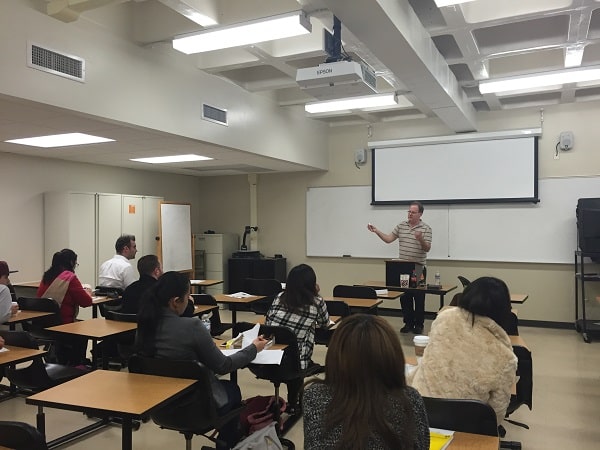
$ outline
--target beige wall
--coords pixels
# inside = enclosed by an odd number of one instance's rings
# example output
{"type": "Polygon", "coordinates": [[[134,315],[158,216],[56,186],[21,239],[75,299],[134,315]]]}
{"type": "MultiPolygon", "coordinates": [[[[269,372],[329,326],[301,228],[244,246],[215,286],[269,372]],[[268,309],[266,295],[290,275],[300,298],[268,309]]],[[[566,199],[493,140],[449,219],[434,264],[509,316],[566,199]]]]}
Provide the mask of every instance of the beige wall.
{"type": "MultiPolygon", "coordinates": [[[[265,175],[259,176],[259,197],[258,212],[260,231],[260,247],[264,254],[283,253],[288,259],[288,267],[305,262],[315,267],[323,294],[330,295],[334,284],[351,284],[363,280],[384,278],[383,260],[306,257],[306,188],[313,186],[369,185],[371,180],[370,163],[358,170],[353,163],[354,149],[366,147],[368,141],[449,134],[439,120],[431,119],[388,124],[373,125],[372,137],[368,138],[366,126],[343,127],[332,128],[330,132],[330,170],[324,174],[265,175]]],[[[543,126],[543,136],[539,142],[539,178],[585,175],[600,175],[600,127],[595,125],[600,106],[597,102],[545,108],[541,122],[539,109],[521,110],[479,114],[480,131],[493,131],[543,126]],[[553,156],[559,132],[571,129],[575,135],[575,147],[570,153],[561,153],[558,161],[553,156]]],[[[493,275],[506,280],[512,292],[529,294],[528,302],[518,306],[519,317],[523,319],[562,322],[572,322],[574,318],[574,282],[572,265],[445,261],[429,261],[430,273],[440,270],[443,282],[458,283],[457,275],[463,275],[471,279],[485,275],[493,275]]],[[[599,293],[600,286],[588,284],[588,296],[592,314],[600,315],[595,299],[599,293]]],[[[428,296],[427,310],[436,310],[437,297],[428,296]]],[[[399,206],[399,220],[404,218],[404,208],[399,206]]],[[[385,306],[397,306],[398,302],[386,301],[385,306]]],[[[564,212],[572,217],[575,213],[575,204],[572,210],[564,212]]],[[[520,220],[517,216],[505,220],[520,220]]],[[[422,218],[427,221],[427,210],[422,218]]]]}
{"type": "MultiPolygon", "coordinates": [[[[335,284],[356,282],[369,279],[383,279],[383,261],[372,259],[306,258],[306,188],[314,186],[370,185],[370,163],[358,170],[353,163],[354,149],[366,146],[368,141],[448,134],[446,128],[436,119],[374,125],[372,138],[367,137],[367,126],[331,128],[329,142],[329,172],[259,175],[258,180],[257,223],[250,223],[250,190],[247,176],[197,178],[9,155],[0,153],[0,187],[2,206],[0,225],[0,259],[5,259],[22,271],[12,277],[13,281],[38,279],[43,270],[43,192],[53,190],[78,190],[163,196],[167,200],[192,203],[193,232],[209,230],[242,234],[244,225],[258,225],[257,242],[262,253],[268,256],[281,252],[288,260],[288,267],[305,262],[315,267],[323,294],[330,294],[335,284]]],[[[456,275],[462,275],[472,278],[487,274],[498,276],[506,281],[513,292],[530,294],[529,300],[518,308],[521,319],[572,322],[574,318],[574,290],[573,267],[568,264],[542,264],[430,261],[430,273],[440,269],[443,282],[457,282],[456,275]]],[[[544,135],[540,142],[540,177],[587,175],[600,175],[600,127],[595,125],[600,103],[587,103],[545,108],[544,113],[544,135]],[[575,134],[575,147],[570,153],[561,153],[559,161],[552,158],[559,131],[572,130],[575,134]]],[[[540,125],[539,109],[479,114],[481,131],[536,127],[540,125]]],[[[599,293],[600,286],[590,285],[588,296],[594,317],[600,317],[595,298],[599,293]]],[[[437,296],[428,299],[427,310],[435,310],[437,296]]],[[[399,220],[404,217],[404,208],[399,207],[399,220]]],[[[399,303],[387,301],[385,307],[399,303]]],[[[564,213],[574,215],[574,208],[564,213]]],[[[517,216],[506,220],[519,220],[517,216]]]]}

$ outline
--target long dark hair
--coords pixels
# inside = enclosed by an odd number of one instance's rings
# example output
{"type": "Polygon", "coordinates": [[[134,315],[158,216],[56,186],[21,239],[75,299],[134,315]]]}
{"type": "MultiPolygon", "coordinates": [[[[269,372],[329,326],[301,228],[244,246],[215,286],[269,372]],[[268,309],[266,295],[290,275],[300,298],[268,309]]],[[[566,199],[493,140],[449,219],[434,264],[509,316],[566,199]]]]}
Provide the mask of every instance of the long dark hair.
{"type": "Polygon", "coordinates": [[[67,248],[53,254],[51,267],[43,274],[42,282],[47,284],[51,282],[61,273],[66,270],[69,271],[74,272],[77,261],[77,254],[72,250],[67,248]]]}
{"type": "Polygon", "coordinates": [[[342,433],[336,448],[341,449],[357,450],[367,448],[368,438],[374,434],[379,435],[387,447],[401,450],[414,448],[416,430],[413,411],[406,394],[405,363],[401,345],[397,335],[389,323],[380,317],[364,314],[354,314],[343,319],[334,332],[327,351],[325,377],[324,381],[317,381],[329,386],[332,393],[332,399],[326,410],[324,431],[340,426],[342,433]],[[394,396],[399,400],[401,407],[400,413],[405,417],[404,426],[399,435],[395,433],[386,417],[389,396],[394,396]]]}
{"type": "Polygon", "coordinates": [[[481,277],[470,283],[465,289],[461,298],[459,299],[458,306],[468,311],[473,315],[472,322],[473,324],[475,319],[474,315],[479,315],[489,317],[502,327],[505,327],[509,315],[511,310],[510,295],[507,285],[500,279],[493,277],[481,277]]]}
{"type": "Polygon", "coordinates": [[[156,332],[159,327],[163,308],[167,307],[170,300],[174,298],[187,299],[186,295],[190,289],[190,283],[189,278],[185,275],[174,271],[170,271],[163,274],[154,285],[150,288],[142,295],[140,303],[140,308],[137,315],[137,321],[136,348],[138,352],[146,356],[154,356],[156,349],[155,344],[156,332]]]}
{"type": "Polygon", "coordinates": [[[286,280],[286,287],[280,299],[283,304],[291,311],[298,311],[309,305],[313,304],[315,296],[318,294],[316,287],[316,275],[311,266],[305,264],[301,264],[291,269],[286,280]]]}

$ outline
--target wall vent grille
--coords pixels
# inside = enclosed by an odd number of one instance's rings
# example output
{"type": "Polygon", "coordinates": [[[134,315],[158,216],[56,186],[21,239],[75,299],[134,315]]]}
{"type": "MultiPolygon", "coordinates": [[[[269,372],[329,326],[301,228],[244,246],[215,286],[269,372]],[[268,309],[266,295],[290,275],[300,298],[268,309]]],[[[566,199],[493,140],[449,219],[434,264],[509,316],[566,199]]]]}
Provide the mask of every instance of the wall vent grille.
{"type": "Polygon", "coordinates": [[[202,115],[202,119],[223,125],[228,126],[227,115],[227,110],[218,108],[207,104],[203,104],[202,115]]]}
{"type": "Polygon", "coordinates": [[[36,69],[74,80],[81,82],[85,82],[85,63],[84,59],[72,55],[68,55],[51,50],[32,43],[28,43],[28,66],[36,69]]]}

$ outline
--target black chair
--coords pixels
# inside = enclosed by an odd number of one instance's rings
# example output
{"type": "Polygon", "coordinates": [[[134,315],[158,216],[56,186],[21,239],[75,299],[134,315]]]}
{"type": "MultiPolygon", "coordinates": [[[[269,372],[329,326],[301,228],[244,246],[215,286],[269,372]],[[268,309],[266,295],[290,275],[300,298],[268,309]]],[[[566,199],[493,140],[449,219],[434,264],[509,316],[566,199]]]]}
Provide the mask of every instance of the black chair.
{"type": "Polygon", "coordinates": [[[196,388],[192,393],[173,399],[156,411],[150,414],[151,419],[161,428],[177,431],[185,436],[186,444],[186,450],[191,450],[191,442],[194,435],[202,435],[214,442],[218,441],[207,433],[215,429],[219,430],[222,426],[240,414],[243,407],[237,408],[223,415],[218,414],[216,404],[212,394],[211,381],[211,373],[204,365],[196,361],[182,361],[152,358],[134,355],[129,360],[129,372],[176,378],[197,379],[196,388]]]}
{"type": "Polygon", "coordinates": [[[47,359],[56,362],[57,345],[60,345],[55,334],[46,330],[46,328],[63,324],[60,315],[60,305],[55,300],[50,298],[30,297],[19,297],[17,301],[21,310],[47,312],[51,312],[53,314],[22,323],[23,330],[27,331],[35,338],[39,345],[43,345],[45,350],[49,352],[47,359]]]}
{"type": "Polygon", "coordinates": [[[281,282],[275,279],[266,279],[246,278],[244,281],[244,292],[254,295],[265,296],[266,298],[250,303],[250,309],[257,314],[262,315],[266,315],[277,295],[283,290],[282,287],[281,282]]]}
{"type": "Polygon", "coordinates": [[[106,317],[106,311],[119,311],[122,306],[122,299],[123,289],[114,287],[96,286],[95,291],[95,295],[100,296],[104,296],[114,298],[114,300],[110,301],[104,302],[98,305],[99,312],[102,317],[106,317]]]}
{"type": "MultiPolygon", "coordinates": [[[[119,363],[122,367],[126,367],[128,359],[135,353],[135,338],[134,333],[125,333],[127,334],[120,335],[115,338],[116,340],[117,349],[120,359],[119,363]]],[[[137,323],[137,314],[132,314],[124,313],[117,311],[109,310],[105,312],[105,319],[124,322],[137,323]]],[[[105,342],[101,343],[105,345],[105,342]]]]}
{"type": "Polygon", "coordinates": [[[508,417],[522,405],[527,405],[531,411],[532,407],[533,391],[533,373],[531,352],[525,347],[518,345],[514,345],[513,350],[518,359],[517,372],[519,379],[516,386],[516,395],[512,395],[506,414],[505,420],[510,423],[524,428],[529,429],[529,426],[523,423],[508,419],[508,417]]]}
{"type": "MultiPolygon", "coordinates": [[[[281,383],[302,380],[306,377],[314,375],[322,370],[322,366],[318,365],[312,366],[305,370],[301,370],[300,355],[296,335],[287,327],[261,325],[258,333],[267,336],[274,336],[276,344],[282,344],[286,345],[281,363],[280,365],[255,364],[251,364],[247,367],[257,378],[267,380],[273,384],[275,389],[274,396],[277,400],[280,397],[279,392],[281,383]]],[[[290,416],[283,426],[283,429],[277,428],[282,444],[291,450],[295,448],[294,443],[280,436],[286,432],[296,423],[300,415],[296,414],[290,416]]],[[[237,322],[233,328],[233,334],[236,335],[252,328],[254,324],[243,322],[237,322]]],[[[274,402],[273,412],[274,421],[279,424],[280,422],[280,405],[274,402]]],[[[298,400],[300,401],[302,397],[302,392],[298,392],[298,400]]]]}
{"type": "Polygon", "coordinates": [[[494,436],[498,436],[498,428],[496,416],[494,409],[489,405],[478,400],[466,399],[451,399],[427,397],[423,397],[430,427],[483,435],[494,436]]]}
{"type": "MultiPolygon", "coordinates": [[[[83,375],[88,372],[87,370],[58,364],[45,363],[41,356],[32,360],[28,366],[10,367],[5,367],[5,375],[12,384],[23,390],[31,392],[40,392],[51,387],[55,386],[83,375]]],[[[20,347],[36,349],[39,348],[37,342],[28,332],[22,331],[10,331],[0,330],[0,334],[4,339],[7,346],[13,345],[20,347]]]]}
{"type": "Polygon", "coordinates": [[[459,276],[457,277],[461,283],[463,287],[464,288],[465,288],[470,284],[470,280],[462,276],[459,276]]]}
{"type": "Polygon", "coordinates": [[[220,314],[217,302],[213,296],[209,294],[191,294],[195,305],[201,305],[216,306],[216,308],[211,311],[212,315],[210,319],[211,325],[211,336],[218,336],[222,334],[226,331],[232,328],[233,325],[230,323],[225,323],[221,322],[220,314]]]}
{"type": "Polygon", "coordinates": [[[376,291],[372,287],[362,286],[340,285],[336,285],[333,290],[333,296],[336,297],[358,298],[369,299],[377,299],[376,291]]]}
{"type": "MultiPolygon", "coordinates": [[[[330,316],[338,316],[345,317],[351,314],[350,308],[348,304],[342,301],[326,301],[328,312],[330,316]]],[[[315,344],[324,345],[328,346],[330,340],[335,330],[322,328],[317,328],[315,331],[315,344]]]]}
{"type": "Polygon", "coordinates": [[[44,436],[33,426],[23,422],[9,421],[0,421],[0,446],[17,450],[47,450],[48,448],[44,439],[44,436]]]}

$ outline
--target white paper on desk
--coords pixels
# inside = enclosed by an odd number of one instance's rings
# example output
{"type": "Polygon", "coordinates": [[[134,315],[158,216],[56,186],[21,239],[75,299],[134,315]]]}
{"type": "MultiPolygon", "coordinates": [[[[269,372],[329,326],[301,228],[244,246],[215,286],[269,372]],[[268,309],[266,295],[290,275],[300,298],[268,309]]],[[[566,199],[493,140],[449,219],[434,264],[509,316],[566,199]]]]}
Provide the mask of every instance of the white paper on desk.
{"type": "Polygon", "coordinates": [[[251,344],[258,336],[259,330],[261,325],[257,323],[254,327],[248,330],[243,332],[242,348],[244,348],[251,344]]]}
{"type": "Polygon", "coordinates": [[[238,292],[236,293],[226,295],[229,297],[236,298],[243,298],[252,297],[252,295],[244,292],[238,292]]]}
{"type": "Polygon", "coordinates": [[[10,350],[6,347],[2,347],[4,348],[0,348],[0,353],[9,351],[10,350]]]}
{"type": "Polygon", "coordinates": [[[329,326],[335,325],[335,322],[334,321],[330,319],[329,322],[329,326]]]}
{"type": "Polygon", "coordinates": [[[190,280],[190,282],[191,284],[204,282],[206,280],[190,280]]]}
{"type": "MultiPolygon", "coordinates": [[[[259,352],[255,358],[251,363],[260,364],[270,364],[277,365],[281,364],[282,359],[284,351],[282,350],[264,350],[259,352]]],[[[221,349],[222,353],[226,356],[231,356],[242,349],[221,349]]]]}
{"type": "Polygon", "coordinates": [[[389,293],[388,290],[389,289],[376,289],[375,291],[377,295],[387,295],[389,293]]]}

